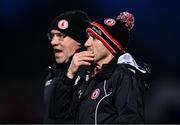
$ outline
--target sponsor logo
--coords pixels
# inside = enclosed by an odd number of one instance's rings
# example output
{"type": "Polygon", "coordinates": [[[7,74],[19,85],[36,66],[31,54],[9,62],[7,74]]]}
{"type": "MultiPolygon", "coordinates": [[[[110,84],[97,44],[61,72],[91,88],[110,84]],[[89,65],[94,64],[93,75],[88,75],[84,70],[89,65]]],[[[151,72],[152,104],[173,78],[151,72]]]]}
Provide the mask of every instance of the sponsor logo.
{"type": "Polygon", "coordinates": [[[75,84],[73,85],[77,85],[80,79],[81,79],[79,75],[78,76],[75,81],[75,84]]]}
{"type": "Polygon", "coordinates": [[[82,90],[79,90],[78,93],[79,96],[77,97],[80,99],[83,93],[82,94],[82,90]]]}
{"type": "Polygon", "coordinates": [[[93,30],[100,35],[102,35],[102,34],[101,30],[97,29],[96,27],[92,27],[93,30]]]}

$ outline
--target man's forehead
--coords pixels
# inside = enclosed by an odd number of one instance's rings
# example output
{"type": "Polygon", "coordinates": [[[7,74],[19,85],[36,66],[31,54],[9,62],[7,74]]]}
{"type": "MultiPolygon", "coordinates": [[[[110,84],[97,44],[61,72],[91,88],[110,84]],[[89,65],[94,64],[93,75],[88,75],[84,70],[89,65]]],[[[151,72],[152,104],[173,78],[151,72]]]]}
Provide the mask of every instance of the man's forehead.
{"type": "Polygon", "coordinates": [[[95,35],[89,32],[87,32],[87,35],[93,37],[95,35]]]}
{"type": "Polygon", "coordinates": [[[57,34],[55,33],[62,33],[60,31],[53,29],[49,32],[57,34]]]}

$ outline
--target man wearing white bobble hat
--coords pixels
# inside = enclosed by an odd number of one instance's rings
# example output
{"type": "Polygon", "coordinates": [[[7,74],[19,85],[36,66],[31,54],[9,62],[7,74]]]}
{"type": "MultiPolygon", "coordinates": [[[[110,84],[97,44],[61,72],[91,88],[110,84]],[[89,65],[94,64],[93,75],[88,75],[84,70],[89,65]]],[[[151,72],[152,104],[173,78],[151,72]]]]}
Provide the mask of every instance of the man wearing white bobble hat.
{"type": "MultiPolygon", "coordinates": [[[[116,18],[111,17],[109,18],[102,18],[95,21],[91,22],[90,26],[86,29],[89,37],[85,44],[87,51],[80,52],[74,55],[67,73],[67,76],[64,80],[64,85],[70,87],[66,94],[65,92],[66,97],[64,101],[60,99],[55,101],[55,103],[62,106],[62,101],[67,103],[63,105],[70,111],[67,115],[74,115],[74,123],[91,124],[108,124],[131,123],[144,123],[144,105],[143,98],[145,90],[148,86],[149,78],[150,71],[147,65],[139,65],[133,58],[130,54],[125,52],[125,47],[129,40],[129,31],[133,28],[134,22],[134,16],[127,12],[123,12],[116,18]],[[91,67],[93,72],[89,74],[88,78],[83,82],[79,80],[77,73],[83,65],[91,67]]],[[[61,95],[60,90],[55,94],[61,95]]]]}

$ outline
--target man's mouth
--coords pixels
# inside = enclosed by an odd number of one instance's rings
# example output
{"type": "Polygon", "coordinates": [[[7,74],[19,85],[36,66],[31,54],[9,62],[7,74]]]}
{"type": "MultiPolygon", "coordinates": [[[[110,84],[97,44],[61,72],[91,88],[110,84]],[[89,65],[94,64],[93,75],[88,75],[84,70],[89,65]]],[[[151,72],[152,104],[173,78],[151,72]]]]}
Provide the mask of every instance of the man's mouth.
{"type": "Polygon", "coordinates": [[[94,53],[91,49],[87,49],[87,51],[92,51],[90,52],[94,53]]]}
{"type": "Polygon", "coordinates": [[[60,49],[54,49],[54,52],[57,53],[62,52],[62,50],[60,49]]]}
{"type": "Polygon", "coordinates": [[[92,49],[91,48],[87,48],[87,51],[92,51],[92,49]]]}

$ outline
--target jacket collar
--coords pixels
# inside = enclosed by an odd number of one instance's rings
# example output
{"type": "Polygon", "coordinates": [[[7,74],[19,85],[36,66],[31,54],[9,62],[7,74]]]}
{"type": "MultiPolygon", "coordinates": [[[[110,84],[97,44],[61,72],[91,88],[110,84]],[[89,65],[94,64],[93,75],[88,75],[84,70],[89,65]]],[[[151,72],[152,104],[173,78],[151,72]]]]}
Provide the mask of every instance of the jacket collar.
{"type": "Polygon", "coordinates": [[[61,64],[56,63],[56,62],[52,64],[52,65],[48,67],[49,72],[53,73],[51,74],[56,76],[59,75],[63,72],[67,72],[67,68],[68,69],[72,59],[72,56],[69,61],[67,63],[61,64]]]}
{"type": "Polygon", "coordinates": [[[105,79],[111,78],[108,76],[111,76],[115,69],[117,65],[117,62],[119,55],[118,55],[116,56],[107,64],[103,64],[101,69],[94,77],[94,79],[100,80],[105,79]]]}

